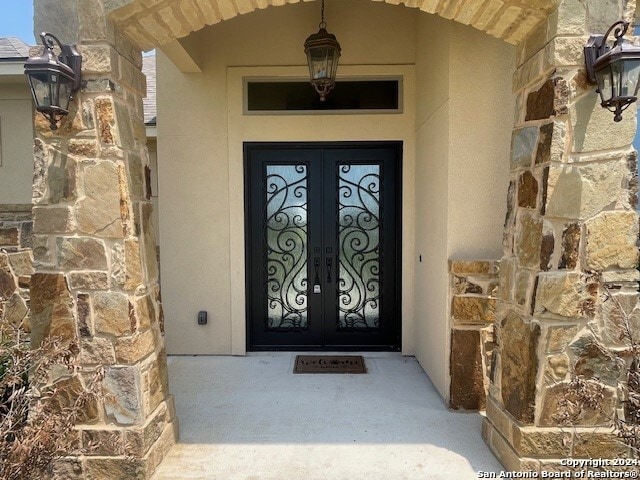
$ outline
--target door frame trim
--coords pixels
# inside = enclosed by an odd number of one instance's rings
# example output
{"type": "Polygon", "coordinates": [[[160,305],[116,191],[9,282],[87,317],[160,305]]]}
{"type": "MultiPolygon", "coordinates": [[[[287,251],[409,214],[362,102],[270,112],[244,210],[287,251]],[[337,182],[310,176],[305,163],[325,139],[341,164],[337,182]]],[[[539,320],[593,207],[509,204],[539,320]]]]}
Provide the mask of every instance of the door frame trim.
{"type": "Polygon", "coordinates": [[[403,206],[403,154],[404,142],[400,140],[386,140],[380,141],[373,140],[369,141],[332,141],[322,142],[318,141],[300,142],[243,142],[243,169],[244,227],[245,293],[245,312],[246,352],[265,351],[402,351],[402,333],[403,329],[402,300],[403,285],[402,280],[402,272],[403,246],[402,242],[403,206]],[[251,252],[252,233],[250,217],[251,195],[251,180],[249,174],[248,151],[253,148],[295,149],[324,148],[329,147],[345,147],[349,148],[376,147],[392,147],[397,149],[397,156],[394,192],[394,201],[396,217],[395,233],[396,247],[396,256],[395,260],[396,280],[395,298],[397,315],[396,322],[396,343],[392,346],[375,346],[369,347],[357,346],[332,346],[328,348],[283,345],[254,347],[252,343],[250,319],[251,311],[250,305],[252,297],[250,250],[251,252]]]}

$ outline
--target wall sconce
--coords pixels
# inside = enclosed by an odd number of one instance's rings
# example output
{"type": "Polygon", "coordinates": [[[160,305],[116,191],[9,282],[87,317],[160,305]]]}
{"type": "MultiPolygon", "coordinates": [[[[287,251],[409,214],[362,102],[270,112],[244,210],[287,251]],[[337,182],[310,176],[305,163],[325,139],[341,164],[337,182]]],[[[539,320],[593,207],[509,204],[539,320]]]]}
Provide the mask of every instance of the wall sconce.
{"type": "Polygon", "coordinates": [[[310,73],[310,82],[319,95],[321,101],[325,101],[328,94],[334,87],[339,58],[341,54],[341,48],[335,36],[327,32],[324,17],[324,0],[322,0],[321,15],[321,21],[318,32],[309,36],[305,41],[304,46],[310,73]]]}
{"type": "Polygon", "coordinates": [[[80,88],[81,74],[81,64],[82,58],[73,45],[64,45],[52,34],[44,32],[40,35],[44,48],[41,56],[31,57],[25,63],[25,72],[27,76],[37,111],[41,113],[49,120],[51,130],[56,130],[59,119],[68,114],[69,103],[74,93],[80,88]],[[59,47],[61,53],[58,57],[54,51],[55,46],[59,47]]]}
{"type": "Polygon", "coordinates": [[[597,91],[601,98],[601,105],[614,113],[614,121],[619,122],[622,118],[622,112],[630,105],[637,100],[637,96],[640,74],[640,47],[635,46],[623,38],[629,27],[629,22],[619,21],[611,26],[604,35],[595,35],[590,37],[584,49],[586,67],[589,81],[598,85],[597,91]],[[612,48],[607,45],[608,36],[612,33],[615,38],[612,48]]]}

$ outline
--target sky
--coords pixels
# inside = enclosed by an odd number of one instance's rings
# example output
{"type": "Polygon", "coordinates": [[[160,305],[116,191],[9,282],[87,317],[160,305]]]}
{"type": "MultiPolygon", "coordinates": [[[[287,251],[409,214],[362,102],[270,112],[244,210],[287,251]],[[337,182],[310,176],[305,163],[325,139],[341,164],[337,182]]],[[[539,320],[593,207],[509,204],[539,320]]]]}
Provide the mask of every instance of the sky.
{"type": "Polygon", "coordinates": [[[33,0],[0,0],[0,37],[9,37],[14,36],[19,38],[29,45],[34,45],[37,43],[33,34],[33,0]]]}

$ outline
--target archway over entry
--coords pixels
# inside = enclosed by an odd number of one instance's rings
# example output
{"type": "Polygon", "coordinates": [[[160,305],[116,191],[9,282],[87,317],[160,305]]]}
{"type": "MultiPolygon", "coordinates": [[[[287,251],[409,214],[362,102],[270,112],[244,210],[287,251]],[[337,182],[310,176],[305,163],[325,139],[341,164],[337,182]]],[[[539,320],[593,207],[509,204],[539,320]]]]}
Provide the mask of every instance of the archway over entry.
{"type": "MultiPolygon", "coordinates": [[[[113,2],[105,2],[106,11],[116,26],[128,35],[144,50],[164,45],[200,29],[206,25],[212,25],[236,16],[272,6],[280,6],[289,3],[298,3],[299,0],[155,0],[120,0],[113,2]]],[[[383,0],[387,3],[396,5],[400,4],[462,23],[473,27],[512,44],[518,44],[540,26],[558,6],[560,0],[383,0]]]]}
{"type": "MultiPolygon", "coordinates": [[[[541,469],[541,459],[557,464],[568,455],[562,429],[555,423],[554,414],[571,370],[578,360],[598,368],[602,364],[589,356],[587,322],[608,326],[608,319],[587,273],[603,272],[602,281],[620,284],[619,295],[635,302],[637,218],[632,194],[636,158],[630,146],[636,125],[632,114],[614,126],[608,113],[596,104],[594,91],[584,80],[582,52],[584,37],[621,17],[632,19],[635,1],[618,1],[609,9],[598,9],[599,0],[529,1],[501,0],[426,0],[405,5],[469,25],[518,47],[513,89],[517,99],[510,162],[510,180],[495,325],[498,340],[493,363],[484,436],[508,468],[541,469]],[[616,233],[612,250],[610,231],[616,233]],[[595,311],[583,308],[595,304],[595,311]]],[[[36,162],[39,184],[34,193],[34,230],[38,236],[37,272],[32,284],[34,322],[78,336],[85,366],[107,365],[106,387],[111,394],[98,408],[94,423],[80,426],[87,442],[117,430],[123,448],[135,443],[135,462],[115,450],[99,457],[83,458],[78,472],[66,478],[147,478],[175,438],[174,410],[167,386],[158,269],[147,184],[147,158],[140,101],[145,92],[141,68],[141,51],[169,44],[204,26],[283,2],[182,0],[64,0],[51,9],[51,1],[35,0],[37,28],[56,32],[63,40],[78,42],[84,56],[83,71],[86,85],[76,98],[76,109],[55,133],[48,130],[36,116],[36,162]],[[96,259],[85,270],[77,267],[77,251],[96,259]],[[70,159],[62,182],[55,163],[61,158],[70,159]]],[[[611,434],[593,431],[605,423],[604,416],[589,416],[580,427],[575,427],[585,458],[622,456],[611,434]],[[598,435],[597,451],[587,448],[593,435],[598,435]]],[[[605,384],[611,411],[619,401],[617,389],[605,384]]]]}

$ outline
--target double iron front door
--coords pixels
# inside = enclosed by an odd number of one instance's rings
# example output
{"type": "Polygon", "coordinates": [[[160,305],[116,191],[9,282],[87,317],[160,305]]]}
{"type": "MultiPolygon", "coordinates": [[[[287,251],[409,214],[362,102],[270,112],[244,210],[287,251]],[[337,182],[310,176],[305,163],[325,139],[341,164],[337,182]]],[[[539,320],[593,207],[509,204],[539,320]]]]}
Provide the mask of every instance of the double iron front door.
{"type": "Polygon", "coordinates": [[[399,286],[399,215],[397,204],[401,144],[397,142],[378,142],[363,144],[245,144],[247,231],[248,346],[251,350],[336,349],[381,349],[396,350],[400,347],[399,286]]]}

